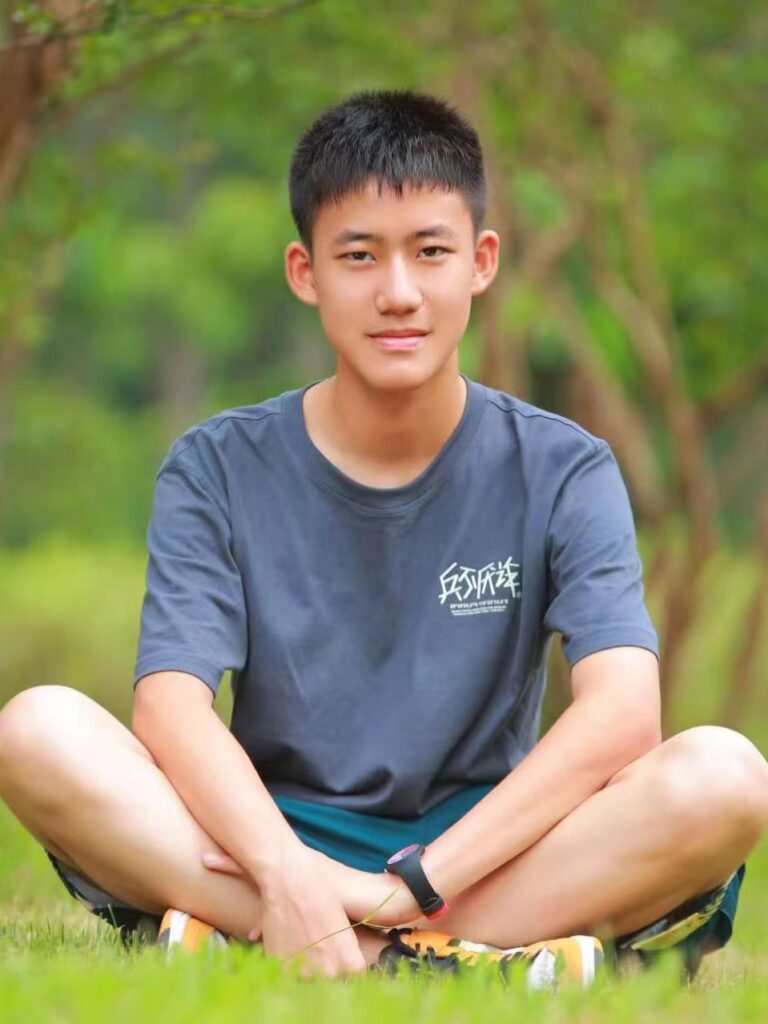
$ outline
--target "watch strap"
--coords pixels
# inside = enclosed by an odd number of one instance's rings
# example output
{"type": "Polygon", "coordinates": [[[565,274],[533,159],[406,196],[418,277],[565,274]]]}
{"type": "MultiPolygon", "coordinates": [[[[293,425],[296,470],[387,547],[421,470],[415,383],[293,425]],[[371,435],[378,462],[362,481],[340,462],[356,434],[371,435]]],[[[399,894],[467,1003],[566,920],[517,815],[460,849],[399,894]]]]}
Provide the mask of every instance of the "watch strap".
{"type": "Polygon", "coordinates": [[[448,905],[432,886],[428,879],[421,862],[421,857],[427,848],[419,843],[413,850],[400,860],[393,864],[388,863],[386,870],[391,873],[399,875],[406,884],[426,917],[432,919],[440,916],[448,910],[448,905]]]}

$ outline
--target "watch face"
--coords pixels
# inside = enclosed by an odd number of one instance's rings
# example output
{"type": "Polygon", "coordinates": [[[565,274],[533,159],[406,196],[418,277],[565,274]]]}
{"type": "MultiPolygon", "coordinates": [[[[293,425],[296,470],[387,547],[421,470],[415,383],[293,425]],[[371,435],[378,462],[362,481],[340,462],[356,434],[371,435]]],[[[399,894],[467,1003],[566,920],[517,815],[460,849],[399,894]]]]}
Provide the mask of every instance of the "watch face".
{"type": "Polygon", "coordinates": [[[406,847],[394,854],[388,859],[387,864],[392,865],[397,863],[410,853],[418,848],[420,844],[412,844],[406,847]]]}

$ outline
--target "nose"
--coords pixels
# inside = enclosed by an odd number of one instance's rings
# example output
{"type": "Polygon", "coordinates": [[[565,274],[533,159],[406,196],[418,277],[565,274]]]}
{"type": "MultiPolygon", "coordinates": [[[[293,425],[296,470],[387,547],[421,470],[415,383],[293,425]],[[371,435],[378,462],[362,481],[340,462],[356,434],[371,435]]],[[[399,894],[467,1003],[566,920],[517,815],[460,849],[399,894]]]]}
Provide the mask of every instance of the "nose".
{"type": "Polygon", "coordinates": [[[410,275],[406,262],[403,258],[394,255],[386,265],[383,277],[380,281],[375,303],[377,310],[380,314],[391,313],[404,313],[418,308],[422,303],[423,299],[419,288],[410,275]]]}

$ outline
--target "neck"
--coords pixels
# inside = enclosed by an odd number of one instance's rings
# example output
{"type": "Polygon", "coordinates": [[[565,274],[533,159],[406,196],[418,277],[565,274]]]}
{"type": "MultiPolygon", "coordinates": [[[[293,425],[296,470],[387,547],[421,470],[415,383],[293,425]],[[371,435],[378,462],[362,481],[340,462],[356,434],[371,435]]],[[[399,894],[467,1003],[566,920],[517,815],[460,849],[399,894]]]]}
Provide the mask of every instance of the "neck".
{"type": "Polygon", "coordinates": [[[365,382],[339,364],[335,375],[308,391],[307,398],[315,392],[315,421],[335,449],[349,457],[383,467],[428,461],[442,448],[461,420],[467,399],[465,383],[458,371],[456,360],[450,360],[442,372],[418,388],[405,391],[389,392],[373,389],[365,382]]]}

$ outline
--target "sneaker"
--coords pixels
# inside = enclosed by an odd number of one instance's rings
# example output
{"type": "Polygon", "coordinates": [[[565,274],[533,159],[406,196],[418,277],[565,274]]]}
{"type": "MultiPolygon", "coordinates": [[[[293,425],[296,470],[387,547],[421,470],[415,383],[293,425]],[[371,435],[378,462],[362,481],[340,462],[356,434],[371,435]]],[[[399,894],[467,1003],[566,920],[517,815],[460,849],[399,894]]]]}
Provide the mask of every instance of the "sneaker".
{"type": "Polygon", "coordinates": [[[405,961],[413,972],[426,968],[443,972],[456,973],[464,966],[471,966],[483,962],[498,963],[502,977],[506,979],[510,963],[521,960],[529,962],[526,973],[528,989],[555,989],[560,980],[577,982],[586,989],[593,982],[597,968],[603,962],[603,949],[600,940],[595,937],[579,935],[533,943],[527,946],[505,948],[469,941],[447,934],[414,928],[393,928],[386,933],[391,943],[382,949],[377,963],[370,966],[370,970],[395,975],[399,961],[405,961]],[[561,972],[556,967],[561,957],[563,966],[561,972]]]}
{"type": "Polygon", "coordinates": [[[681,956],[682,981],[691,983],[697,975],[705,951],[700,940],[696,941],[695,934],[711,921],[723,903],[726,893],[738,872],[734,872],[725,882],[704,893],[691,898],[648,925],[608,942],[606,951],[608,960],[618,972],[647,969],[652,966],[659,954],[675,948],[681,956]]]}
{"type": "Polygon", "coordinates": [[[177,946],[194,952],[202,947],[223,948],[229,944],[227,936],[211,925],[180,910],[170,908],[164,914],[158,931],[157,945],[166,948],[169,957],[177,946]]]}

